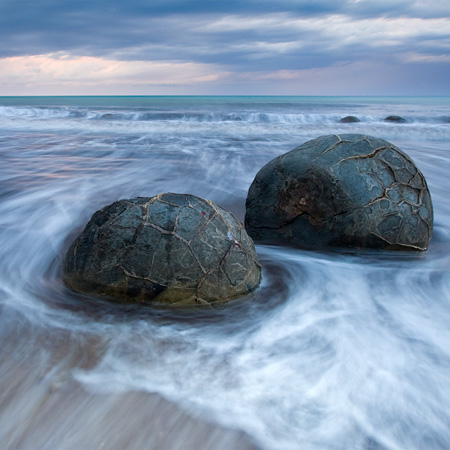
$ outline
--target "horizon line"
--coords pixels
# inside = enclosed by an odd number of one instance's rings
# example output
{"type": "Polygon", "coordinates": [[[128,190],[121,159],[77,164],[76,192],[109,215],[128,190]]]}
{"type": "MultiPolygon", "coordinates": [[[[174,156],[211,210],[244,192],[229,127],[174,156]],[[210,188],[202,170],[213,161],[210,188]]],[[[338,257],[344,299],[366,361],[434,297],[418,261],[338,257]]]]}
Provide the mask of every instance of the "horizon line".
{"type": "Polygon", "coordinates": [[[336,95],[316,94],[295,94],[291,95],[287,94],[141,94],[133,94],[129,95],[125,94],[83,94],[79,95],[73,94],[53,94],[49,95],[41,94],[36,94],[32,95],[0,95],[0,98],[21,98],[32,97],[36,98],[49,97],[356,97],[388,97],[393,98],[416,97],[450,97],[449,93],[441,95],[437,94],[430,94],[408,95],[404,94],[400,95],[380,94],[340,94],[336,95]]]}

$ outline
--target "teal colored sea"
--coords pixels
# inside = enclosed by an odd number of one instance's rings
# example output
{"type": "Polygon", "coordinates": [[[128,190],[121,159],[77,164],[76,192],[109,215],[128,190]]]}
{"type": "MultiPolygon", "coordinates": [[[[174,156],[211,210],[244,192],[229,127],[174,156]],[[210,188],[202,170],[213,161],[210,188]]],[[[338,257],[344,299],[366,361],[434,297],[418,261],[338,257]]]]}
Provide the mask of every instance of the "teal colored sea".
{"type": "Polygon", "coordinates": [[[0,97],[0,449],[41,449],[320,450],[429,450],[450,448],[450,97],[294,97],[276,96],[70,97],[0,97]],[[214,201],[243,220],[248,189],[259,169],[270,160],[320,135],[360,133],[388,140],[412,157],[428,182],[434,209],[434,232],[427,252],[388,252],[361,250],[308,251],[297,248],[256,245],[264,281],[251,296],[220,309],[170,312],[137,306],[117,305],[72,292],[62,282],[61,263],[67,249],[95,211],[119,199],[170,192],[189,193],[214,201]],[[355,116],[356,122],[341,123],[346,116],[355,116]]]}

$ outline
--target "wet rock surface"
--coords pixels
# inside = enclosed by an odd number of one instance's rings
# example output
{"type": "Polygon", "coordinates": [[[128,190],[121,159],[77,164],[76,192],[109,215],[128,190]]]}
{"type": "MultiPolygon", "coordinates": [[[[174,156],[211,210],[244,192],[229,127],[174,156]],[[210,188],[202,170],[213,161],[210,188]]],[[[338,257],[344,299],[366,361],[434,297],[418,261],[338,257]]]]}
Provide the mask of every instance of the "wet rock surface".
{"type": "Polygon", "coordinates": [[[354,116],[347,116],[342,118],[338,121],[341,123],[355,123],[360,122],[360,119],[358,117],[354,116]]]}
{"type": "Polygon", "coordinates": [[[277,243],[286,243],[308,248],[334,246],[424,250],[428,247],[432,232],[433,218],[431,198],[424,177],[409,157],[394,145],[382,139],[356,134],[322,136],[307,142],[293,150],[272,160],[258,172],[249,190],[246,205],[245,225],[250,236],[257,241],[277,243]]]}
{"type": "Polygon", "coordinates": [[[84,230],[69,248],[63,263],[63,277],[66,284],[75,291],[93,294],[102,294],[120,301],[153,304],[188,305],[214,305],[245,295],[256,288],[260,282],[261,270],[253,244],[240,221],[230,213],[211,202],[191,195],[166,193],[151,198],[141,197],[118,201],[96,212],[84,230]]]}
{"type": "Polygon", "coordinates": [[[408,121],[404,118],[399,116],[393,115],[389,116],[388,116],[383,120],[387,122],[398,123],[405,123],[408,121]]]}

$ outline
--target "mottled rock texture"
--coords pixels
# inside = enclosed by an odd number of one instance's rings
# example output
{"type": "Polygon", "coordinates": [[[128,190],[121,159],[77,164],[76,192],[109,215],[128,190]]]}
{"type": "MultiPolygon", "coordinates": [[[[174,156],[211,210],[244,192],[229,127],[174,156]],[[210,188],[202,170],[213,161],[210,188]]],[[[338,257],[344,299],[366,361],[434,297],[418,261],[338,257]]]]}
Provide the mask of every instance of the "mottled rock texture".
{"type": "Polygon", "coordinates": [[[64,282],[75,291],[94,294],[103,294],[123,301],[153,304],[188,305],[212,305],[245,295],[256,288],[260,282],[261,270],[254,247],[243,226],[233,215],[211,202],[191,195],[166,193],[150,198],[141,197],[118,201],[96,212],[84,230],[68,250],[63,265],[64,282]]]}
{"type": "Polygon", "coordinates": [[[424,177],[409,157],[395,146],[385,140],[357,134],[323,136],[307,142],[293,150],[274,159],[259,171],[250,187],[247,199],[245,224],[248,233],[256,241],[291,244],[302,247],[311,248],[334,246],[385,248],[396,250],[406,249],[421,250],[427,249],[432,233],[433,217],[431,198],[424,177]]]}

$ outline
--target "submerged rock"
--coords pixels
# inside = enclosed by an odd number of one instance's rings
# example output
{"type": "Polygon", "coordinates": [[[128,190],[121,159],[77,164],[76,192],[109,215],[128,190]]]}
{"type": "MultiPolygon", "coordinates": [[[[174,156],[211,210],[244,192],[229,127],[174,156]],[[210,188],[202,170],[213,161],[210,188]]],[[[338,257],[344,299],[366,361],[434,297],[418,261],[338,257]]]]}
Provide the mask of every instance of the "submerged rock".
{"type": "Polygon", "coordinates": [[[103,294],[123,301],[153,304],[161,303],[175,305],[212,305],[245,295],[257,287],[261,277],[261,270],[253,243],[237,218],[212,202],[191,195],[166,193],[150,198],[141,197],[118,201],[96,212],[80,235],[69,248],[63,263],[63,275],[65,283],[75,291],[93,294],[103,294]]]}
{"type": "Polygon", "coordinates": [[[272,160],[258,172],[249,190],[246,205],[245,226],[253,240],[276,243],[286,243],[309,248],[332,246],[367,247],[395,249],[409,249],[426,250],[432,234],[433,218],[431,198],[423,175],[408,156],[389,142],[373,137],[356,134],[323,136],[307,142],[293,150],[272,160]]]}
{"type": "Polygon", "coordinates": [[[384,121],[388,122],[401,123],[405,123],[408,121],[404,118],[399,116],[393,115],[392,115],[385,118],[384,121]]]}
{"type": "Polygon", "coordinates": [[[354,116],[347,116],[342,118],[338,121],[341,123],[355,123],[360,122],[360,119],[354,116]]]}

